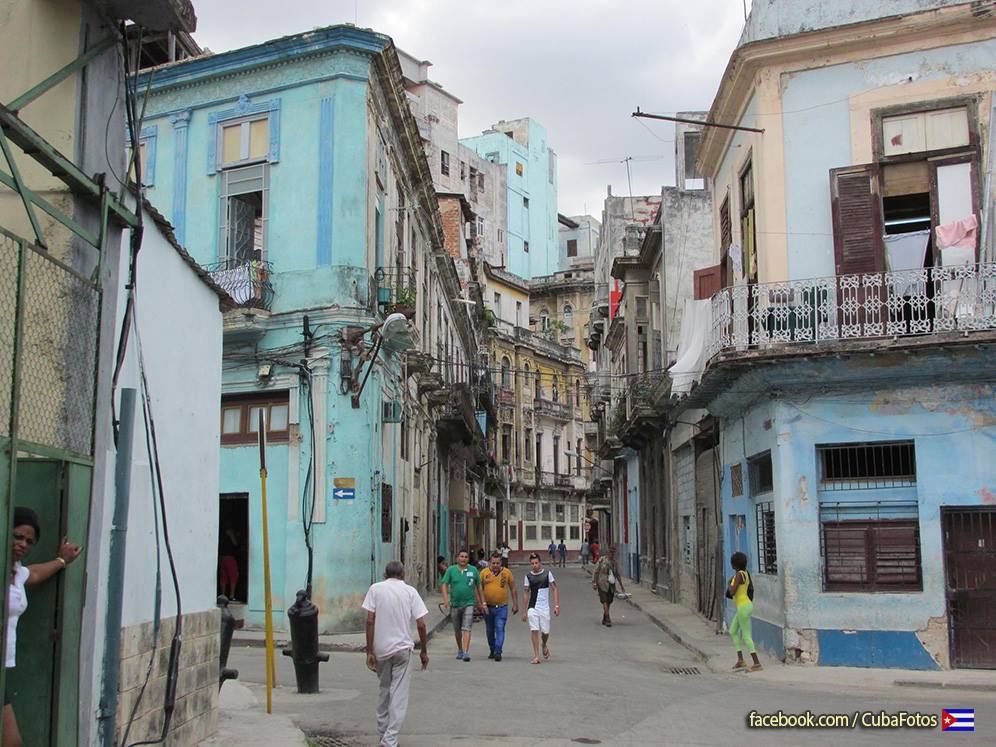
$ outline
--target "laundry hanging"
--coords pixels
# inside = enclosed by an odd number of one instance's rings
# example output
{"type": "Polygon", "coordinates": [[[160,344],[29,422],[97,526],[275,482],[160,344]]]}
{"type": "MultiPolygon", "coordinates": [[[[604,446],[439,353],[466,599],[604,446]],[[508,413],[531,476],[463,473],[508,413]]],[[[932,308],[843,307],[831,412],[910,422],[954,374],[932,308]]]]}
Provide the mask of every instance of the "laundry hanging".
{"type": "Polygon", "coordinates": [[[929,228],[924,230],[883,236],[888,270],[892,273],[891,283],[894,294],[898,297],[905,297],[925,294],[925,285],[922,272],[924,265],[927,245],[930,235],[929,228]]]}

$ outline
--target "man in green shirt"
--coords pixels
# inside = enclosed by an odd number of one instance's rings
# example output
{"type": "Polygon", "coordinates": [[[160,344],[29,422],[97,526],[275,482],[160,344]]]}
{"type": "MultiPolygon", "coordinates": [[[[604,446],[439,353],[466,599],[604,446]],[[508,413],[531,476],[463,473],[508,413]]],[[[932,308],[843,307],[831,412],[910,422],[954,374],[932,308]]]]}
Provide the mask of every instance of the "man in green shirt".
{"type": "Polygon", "coordinates": [[[441,581],[441,590],[444,606],[448,607],[458,649],[456,659],[470,662],[469,648],[471,639],[471,630],[475,606],[483,612],[485,607],[481,592],[481,582],[479,573],[477,568],[469,564],[469,553],[462,549],[458,554],[456,564],[448,567],[441,581]]]}

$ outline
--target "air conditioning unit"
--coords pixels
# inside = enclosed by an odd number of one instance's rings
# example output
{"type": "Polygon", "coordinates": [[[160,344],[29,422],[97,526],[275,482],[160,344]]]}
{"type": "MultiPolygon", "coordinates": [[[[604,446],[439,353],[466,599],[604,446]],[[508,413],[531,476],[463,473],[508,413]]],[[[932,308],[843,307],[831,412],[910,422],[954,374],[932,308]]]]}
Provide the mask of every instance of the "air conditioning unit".
{"type": "Polygon", "coordinates": [[[397,401],[386,401],[382,403],[382,418],[383,422],[392,423],[401,423],[404,418],[404,410],[401,402],[397,401]]]}

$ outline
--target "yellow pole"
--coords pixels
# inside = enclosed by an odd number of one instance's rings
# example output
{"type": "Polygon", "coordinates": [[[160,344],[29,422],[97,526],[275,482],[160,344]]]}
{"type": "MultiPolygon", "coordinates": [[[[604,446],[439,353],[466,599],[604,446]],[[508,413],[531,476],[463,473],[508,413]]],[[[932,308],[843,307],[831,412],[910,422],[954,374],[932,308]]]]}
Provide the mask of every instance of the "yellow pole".
{"type": "Polygon", "coordinates": [[[265,465],[265,436],[263,411],[261,407],[259,412],[258,433],[259,433],[262,525],[263,543],[265,610],[266,689],[266,709],[268,714],[272,714],[272,689],[276,682],[272,616],[271,587],[269,553],[266,483],[267,471],[265,465]]]}

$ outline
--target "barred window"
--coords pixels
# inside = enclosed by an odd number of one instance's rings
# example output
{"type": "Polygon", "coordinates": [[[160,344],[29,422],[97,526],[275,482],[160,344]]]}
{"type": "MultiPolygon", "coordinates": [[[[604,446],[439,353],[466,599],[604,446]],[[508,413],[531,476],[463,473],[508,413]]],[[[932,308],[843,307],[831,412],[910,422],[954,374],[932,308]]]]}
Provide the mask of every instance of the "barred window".
{"type": "Polygon", "coordinates": [[[822,445],[817,447],[820,467],[820,490],[828,491],[907,487],[916,486],[915,450],[913,441],[893,441],[822,445]]]}
{"type": "Polygon", "coordinates": [[[758,558],[758,571],[766,574],[777,574],[777,558],[775,524],[775,515],[772,502],[765,502],[756,504],[756,522],[758,558]]]}

